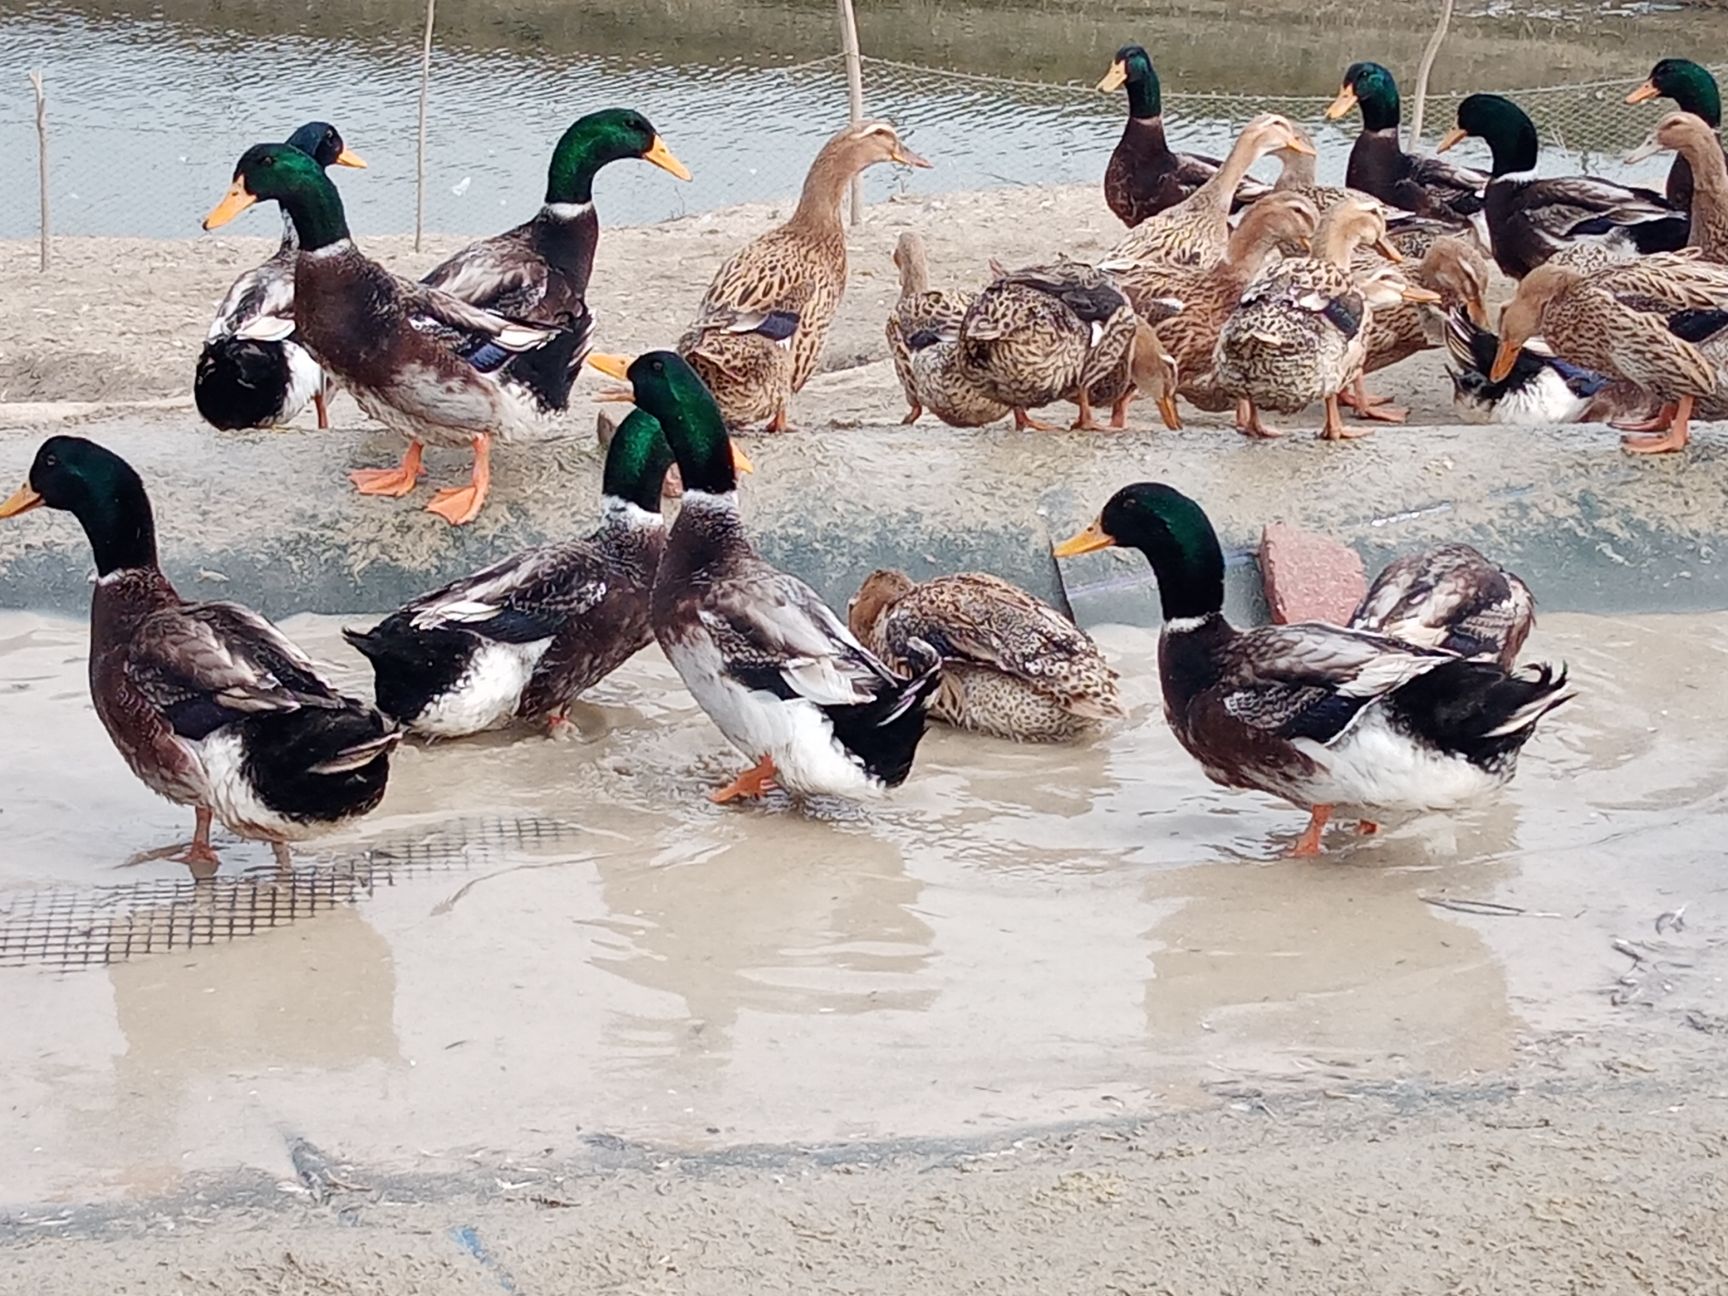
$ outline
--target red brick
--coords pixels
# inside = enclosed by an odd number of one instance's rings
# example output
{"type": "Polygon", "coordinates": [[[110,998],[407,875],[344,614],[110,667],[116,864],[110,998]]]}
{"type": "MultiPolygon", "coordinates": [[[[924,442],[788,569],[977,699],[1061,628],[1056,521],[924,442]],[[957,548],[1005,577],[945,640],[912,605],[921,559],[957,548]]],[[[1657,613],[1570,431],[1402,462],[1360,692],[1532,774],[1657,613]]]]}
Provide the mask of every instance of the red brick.
{"type": "Polygon", "coordinates": [[[1281,523],[1265,526],[1260,547],[1260,562],[1267,599],[1274,622],[1282,624],[1299,621],[1315,620],[1345,624],[1366,592],[1367,584],[1363,562],[1353,549],[1329,537],[1281,523]]]}

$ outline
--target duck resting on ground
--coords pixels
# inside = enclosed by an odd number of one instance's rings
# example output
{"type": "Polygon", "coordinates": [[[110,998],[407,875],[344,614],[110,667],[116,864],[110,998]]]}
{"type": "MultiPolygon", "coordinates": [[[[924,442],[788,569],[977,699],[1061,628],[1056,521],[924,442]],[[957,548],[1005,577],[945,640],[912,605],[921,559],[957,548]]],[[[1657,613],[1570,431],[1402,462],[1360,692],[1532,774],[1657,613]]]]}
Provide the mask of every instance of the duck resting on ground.
{"type": "Polygon", "coordinates": [[[868,576],[848,606],[848,623],[856,638],[901,675],[914,672],[922,654],[910,647],[913,641],[932,646],[942,659],[942,680],[930,712],[937,719],[954,726],[1018,741],[1069,741],[1095,733],[1106,720],[1124,716],[1114,671],[1109,668],[1096,644],[1067,617],[1010,583],[985,573],[960,573],[915,583],[903,572],[881,569],[868,576]]]}
{"type": "MultiPolygon", "coordinates": [[[[1221,161],[1205,155],[1173,152],[1167,143],[1162,115],[1161,84],[1146,49],[1136,43],[1121,47],[1096,89],[1108,93],[1127,87],[1128,116],[1124,131],[1109,160],[1104,177],[1105,200],[1112,211],[1130,229],[1154,215],[1187,199],[1217,173],[1221,161]]],[[[1233,211],[1265,194],[1264,183],[1246,176],[1238,182],[1232,200],[1233,211]]]]}
{"type": "MultiPolygon", "coordinates": [[[[543,205],[531,219],[503,233],[470,244],[425,275],[420,282],[473,305],[522,323],[564,330],[591,329],[586,295],[600,233],[592,192],[596,176],[607,164],[628,158],[640,158],[687,182],[690,176],[643,115],[631,109],[606,109],[579,118],[559,138],[551,156],[543,205]]],[[[581,367],[582,352],[571,355],[566,368],[572,380],[581,367]]],[[[567,408],[568,386],[555,393],[555,409],[567,408]]],[[[504,365],[506,375],[516,365],[534,362],[512,358],[504,365]]]]}
{"type": "MultiPolygon", "coordinates": [[[[205,421],[222,430],[276,426],[290,422],[310,401],[315,405],[318,428],[328,428],[326,374],[292,335],[295,262],[299,246],[292,221],[284,211],[282,240],[275,254],[234,281],[216,311],[197,364],[194,381],[194,402],[205,421]]],[[[364,168],[366,163],[347,147],[335,127],[323,122],[310,122],[297,129],[285,143],[312,156],[319,165],[364,168]]]]}
{"type": "Polygon", "coordinates": [[[1055,548],[1059,558],[1117,545],[1139,549],[1154,569],[1165,621],[1159,637],[1159,671],[1167,720],[1176,738],[1216,784],[1268,792],[1310,812],[1310,823],[1293,850],[1298,856],[1320,853],[1324,828],[1335,812],[1375,825],[1390,814],[1451,811],[1499,791],[1514,775],[1518,754],[1543,716],[1567,700],[1566,672],[1545,665],[1515,670],[1359,630],[1313,622],[1237,629],[1223,617],[1224,557],[1212,525],[1198,504],[1167,485],[1140,482],[1116,492],[1092,526],[1055,548]]]}
{"type": "MultiPolygon", "coordinates": [[[[1673,100],[1681,111],[1701,118],[1714,134],[1721,129],[1722,117],[1720,89],[1712,74],[1699,64],[1686,59],[1666,58],[1654,65],[1648,79],[1626,96],[1625,103],[1636,104],[1663,96],[1673,100]]],[[[1674,159],[1666,181],[1665,197],[1676,210],[1691,213],[1694,188],[1692,165],[1684,153],[1674,159]]]]}
{"type": "Polygon", "coordinates": [[[661,423],[678,463],[685,492],[654,582],[650,617],[656,639],[698,704],[752,767],[710,797],[717,803],[760,797],[776,785],[799,795],[876,796],[906,780],[926,724],[928,708],[940,682],[941,660],[930,645],[909,641],[916,671],[910,679],[898,677],[865,648],[807,584],[767,564],[754,552],[739,517],[733,456],[721,412],[693,368],[673,352],[651,351],[627,363],[620,357],[593,355],[591,365],[630,383],[635,403],[661,423]]]}
{"type": "Polygon", "coordinates": [[[91,603],[90,686],[95,712],[130,770],[155,794],[195,810],[195,835],[188,845],[141,853],[135,860],[172,857],[205,873],[220,862],[209,840],[213,818],[241,837],[270,842],[280,865],[288,862],[288,845],[373,810],[383,796],[397,733],[375,709],[335,691],[300,649],[258,613],[232,602],[191,603],[182,599],[160,570],[151,502],[137,473],[118,455],[81,437],[55,436],[41,444],[24,485],[0,506],[0,519],[44,506],[73,513],[90,540],[97,571],[91,603]]]}
{"type": "Polygon", "coordinates": [[[1394,208],[1419,216],[1468,223],[1482,211],[1487,174],[1440,159],[1405,153],[1399,139],[1401,108],[1396,82],[1388,69],[1374,62],[1356,62],[1345,71],[1339,93],[1324,115],[1334,121],[1359,107],[1363,126],[1349,156],[1345,182],[1348,188],[1367,193],[1394,208]]]}
{"type": "Polygon", "coordinates": [[[729,428],[740,429],[765,421],[769,432],[789,431],[788,404],[815,372],[846,287],[846,240],[839,209],[852,178],[880,162],[923,168],[932,165],[905,146],[889,123],[869,120],[841,130],[824,145],[809,169],[797,208],[786,222],[743,247],[722,263],[705,293],[696,318],[678,342],[677,350],[699,374],[717,402],[729,428]]]}
{"type": "Polygon", "coordinates": [[[1536,177],[1540,146],[1536,128],[1526,113],[1511,100],[1492,94],[1472,94],[1459,103],[1455,126],[1437,144],[1443,153],[1470,136],[1482,138],[1492,151],[1492,177],[1485,188],[1483,210],[1493,257],[1506,275],[1519,280],[1565,247],[1587,240],[1627,243],[1641,254],[1675,250],[1686,244],[1688,219],[1654,192],[1584,175],[1547,178],[1536,177]]]}
{"type": "Polygon", "coordinates": [[[424,443],[471,448],[475,459],[470,486],[440,490],[427,508],[455,525],[477,518],[489,492],[491,444],[538,426],[569,390],[569,359],[586,351],[589,322],[585,316],[577,329],[529,328],[388,272],[355,248],[338,193],[315,161],[297,149],[261,143],[241,156],[230,191],[204,221],[206,230],[222,226],[261,199],[279,202],[295,225],[302,248],[295,264],[294,331],[299,342],[349,391],[364,412],[409,440],[408,452],[399,468],[350,473],[360,493],[401,497],[413,491],[420,475],[424,443]]]}
{"type": "Polygon", "coordinates": [[[606,453],[598,528],[587,537],[530,548],[417,598],[368,631],[343,630],[345,639],[372,662],[378,706],[412,733],[435,738],[462,737],[520,720],[543,722],[556,734],[573,700],[654,640],[649,622],[650,592],[666,538],[660,498],[673,457],[658,424],[647,413],[634,409],[616,431],[606,453]]]}

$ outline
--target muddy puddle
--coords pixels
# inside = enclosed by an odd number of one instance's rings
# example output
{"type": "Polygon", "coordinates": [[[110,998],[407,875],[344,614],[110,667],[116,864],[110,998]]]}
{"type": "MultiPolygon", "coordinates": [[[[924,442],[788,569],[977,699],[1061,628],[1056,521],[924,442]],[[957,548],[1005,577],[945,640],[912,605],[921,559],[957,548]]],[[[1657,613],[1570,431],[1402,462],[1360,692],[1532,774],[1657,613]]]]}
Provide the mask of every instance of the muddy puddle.
{"type": "MultiPolygon", "coordinates": [[[[293,880],[274,878],[266,849],[229,843],[217,882],[196,888],[173,863],[119,867],[130,853],[183,838],[191,818],[142,790],[111,750],[87,702],[82,624],[0,614],[0,688],[6,722],[0,804],[0,1074],[1,1201],[100,1200],[169,1189],[189,1172],[259,1168],[292,1180],[284,1139],[301,1135],[332,1154],[407,1171],[463,1169],[469,1154],[572,1154],[597,1133],[687,1148],[943,1135],[1185,1104],[1217,1086],[1459,1077],[1503,1067],[1533,1033],[1598,1029],[1721,1003],[1728,769],[1722,672],[1728,617],[1545,617],[1529,652],[1570,662],[1581,698],[1544,727],[1506,798],[1454,820],[1423,818],[1368,840],[1336,834],[1323,861],[1281,860],[1304,817],[1269,799],[1215,790],[1173,744],[1159,715],[1151,633],[1107,626],[1099,635],[1123,672],[1132,718],[1089,747],[1033,749],[937,730],[910,785],[885,806],[718,810],[701,797],[738,763],[652,651],[594,691],[574,739],[493,738],[403,752],[384,807],[359,829],[301,850],[293,880]],[[1615,937],[1642,943],[1641,975],[1613,947],[1615,937]],[[1685,929],[1655,934],[1656,916],[1685,906],[1685,929]]],[[[331,618],[297,618],[287,630],[359,688],[363,681],[331,618]]]]}

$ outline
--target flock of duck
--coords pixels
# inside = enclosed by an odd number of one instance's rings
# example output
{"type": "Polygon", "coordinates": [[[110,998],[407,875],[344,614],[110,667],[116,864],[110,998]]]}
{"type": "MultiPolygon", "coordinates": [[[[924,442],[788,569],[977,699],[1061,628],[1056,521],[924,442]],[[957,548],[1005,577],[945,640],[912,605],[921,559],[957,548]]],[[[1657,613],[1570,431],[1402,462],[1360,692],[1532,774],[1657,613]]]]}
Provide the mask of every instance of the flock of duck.
{"type": "MultiPolygon", "coordinates": [[[[929,718],[1017,740],[1073,741],[1122,715],[1116,677],[1091,639],[1059,612],[995,576],[965,572],[917,584],[898,572],[873,573],[841,618],[807,584],[756,555],[738,511],[736,430],[787,431],[791,399],[815,372],[847,279],[840,201],[852,177],[875,163],[927,166],[885,122],[849,126],[819,151],[792,217],[726,260],[676,347],[629,358],[591,354],[596,172],[635,157],[690,177],[640,112],[607,109],[574,122],[553,149],[544,204],[528,222],[465,248],[416,283],[393,274],[355,247],[329,166],[365,166],[325,122],[246,150],[206,229],[268,199],[285,213],[279,252],[235,283],[217,311],[194,377],[197,408],[218,428],[273,426],[326,401],[332,382],[409,445],[400,467],[351,473],[362,494],[403,497],[418,488],[424,444],[472,448],[472,480],[438,492],[427,507],[454,525],[470,522],[486,503],[492,445],[562,412],[584,361],[624,384],[608,393],[635,405],[607,446],[598,527],[588,536],[519,552],[412,601],[369,630],[344,632],[374,668],[376,706],[341,694],[278,628],[238,603],[183,601],[159,568],[152,508],[139,474],[110,450],[72,435],[48,439],[0,519],[44,505],[76,515],[96,556],[89,673],[96,712],[132,771],[153,791],[196,812],[193,842],[146,854],[213,868],[212,822],[276,848],[372,811],[384,796],[392,753],[406,734],[449,740],[524,721],[558,728],[575,698],[652,641],[659,644],[704,712],[751,765],[711,798],[878,794],[906,780],[929,718]],[[672,466],[683,489],[673,524],[660,511],[672,466]]],[[[1179,402],[1234,412],[1246,436],[1276,436],[1262,415],[1324,404],[1323,439],[1360,435],[1340,414],[1400,420],[1363,377],[1445,337],[1460,398],[1508,421],[1585,417],[1612,402],[1643,415],[1625,443],[1639,453],[1683,448],[1691,416],[1728,416],[1728,185],[1716,84],[1698,64],[1664,59],[1629,101],[1667,94],[1679,104],[1650,142],[1678,153],[1665,196],[1588,177],[1538,178],[1536,128],[1509,99],[1470,95],[1440,149],[1477,135],[1493,152],[1490,174],[1403,151],[1394,78],[1375,63],[1352,64],[1327,115],[1363,115],[1344,187],[1315,184],[1312,142],[1284,116],[1255,117],[1222,160],[1171,151],[1162,124],[1159,81],[1144,48],[1124,46],[1099,88],[1128,90],[1129,122],[1105,172],[1105,197],[1128,231],[1104,260],[1002,268],[977,292],[931,290],[921,240],[906,234],[894,253],[903,286],[886,331],[909,411],[972,427],[1069,400],[1077,428],[1124,427],[1131,401],[1150,393],[1167,425],[1180,426],[1179,402]],[[1487,328],[1488,257],[1519,284],[1493,335],[1487,328]],[[1283,165],[1271,186],[1248,174],[1266,156],[1283,165]]],[[[1541,717],[1569,698],[1564,669],[1516,664],[1535,606],[1525,583],[1462,544],[1408,556],[1382,572],[1348,626],[1306,623],[1239,630],[1222,617],[1224,556],[1202,507],[1170,486],[1140,482],[1116,492],[1093,525],[1055,549],[1062,558],[1117,544],[1140,550],[1155,571],[1164,615],[1159,657],[1166,716],[1178,740],[1216,783],[1272,793],[1311,813],[1295,851],[1314,853],[1334,812],[1372,828],[1388,816],[1456,808],[1504,786],[1541,717]]]]}

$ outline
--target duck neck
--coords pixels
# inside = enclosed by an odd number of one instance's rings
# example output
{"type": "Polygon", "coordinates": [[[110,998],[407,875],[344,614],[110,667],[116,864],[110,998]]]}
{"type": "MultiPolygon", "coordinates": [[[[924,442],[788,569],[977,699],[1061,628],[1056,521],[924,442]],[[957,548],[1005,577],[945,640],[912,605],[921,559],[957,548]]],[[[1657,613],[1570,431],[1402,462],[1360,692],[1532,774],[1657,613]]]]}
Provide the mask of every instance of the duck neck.
{"type": "Polygon", "coordinates": [[[797,207],[785,226],[843,238],[840,208],[849,182],[858,169],[854,164],[845,140],[825,147],[818,155],[808,171],[797,207]]]}
{"type": "Polygon", "coordinates": [[[1144,552],[1155,573],[1160,595],[1162,614],[1167,627],[1181,628],[1222,613],[1224,593],[1224,558],[1215,534],[1208,526],[1204,531],[1190,531],[1164,538],[1160,544],[1144,552]]]}
{"type": "Polygon", "coordinates": [[[133,571],[156,572],[159,566],[152,507],[141,481],[129,467],[114,483],[112,491],[101,497],[82,501],[71,509],[83,528],[91,545],[99,579],[105,579],[118,572],[133,571]]]}
{"type": "Polygon", "coordinates": [[[1539,138],[1535,127],[1528,117],[1520,113],[1515,116],[1496,121],[1481,133],[1492,153],[1491,173],[1495,177],[1535,172],[1539,154],[1539,138]]]}
{"type": "Polygon", "coordinates": [[[1246,133],[1239,137],[1215,174],[1196,193],[1205,195],[1212,204],[1223,211],[1228,212],[1236,190],[1260,155],[1253,140],[1246,133]]]}
{"type": "Polygon", "coordinates": [[[1136,69],[1126,83],[1129,118],[1140,121],[1148,121],[1161,118],[1161,85],[1156,73],[1149,62],[1142,67],[1136,69]]]}
{"type": "Polygon", "coordinates": [[[578,122],[567,129],[556,145],[549,163],[545,202],[548,207],[586,205],[592,202],[592,186],[598,171],[615,156],[604,147],[604,143],[587,130],[584,123],[578,122]]]}
{"type": "Polygon", "coordinates": [[[929,291],[929,277],[926,257],[921,244],[909,243],[901,245],[899,267],[901,298],[913,298],[929,291]]]}
{"type": "Polygon", "coordinates": [[[1311,186],[1316,185],[1316,159],[1311,155],[1284,149],[1278,156],[1282,169],[1276,188],[1311,186]]]}
{"type": "Polygon", "coordinates": [[[1698,197],[1704,195],[1708,203],[1717,210],[1728,214],[1728,162],[1718,141],[1713,136],[1688,141],[1681,153],[1690,166],[1694,183],[1693,207],[1695,212],[1699,209],[1698,197]]]}
{"type": "Polygon", "coordinates": [[[302,185],[279,200],[288,215],[296,233],[301,251],[309,253],[351,238],[341,200],[334,184],[319,173],[315,182],[302,185]]]}
{"type": "Polygon", "coordinates": [[[1345,222],[1330,222],[1323,225],[1314,242],[1314,254],[1317,259],[1323,260],[1346,270],[1350,269],[1355,250],[1362,243],[1361,230],[1352,224],[1345,222]]]}
{"type": "Polygon", "coordinates": [[[1377,86],[1366,93],[1358,92],[1358,106],[1361,113],[1364,130],[1370,132],[1397,131],[1401,122],[1401,106],[1399,94],[1395,88],[1384,86],[1377,86]]]}

